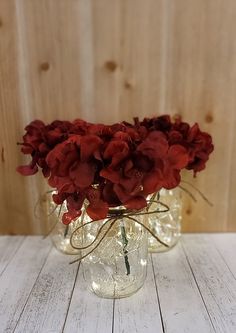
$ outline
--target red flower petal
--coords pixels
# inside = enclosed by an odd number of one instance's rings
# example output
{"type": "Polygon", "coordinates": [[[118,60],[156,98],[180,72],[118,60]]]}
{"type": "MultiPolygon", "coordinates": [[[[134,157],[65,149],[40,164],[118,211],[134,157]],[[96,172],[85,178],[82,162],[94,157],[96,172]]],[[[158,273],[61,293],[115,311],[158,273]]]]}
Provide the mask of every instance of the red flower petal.
{"type": "Polygon", "coordinates": [[[32,154],[34,150],[34,149],[31,145],[27,143],[23,143],[22,145],[21,152],[25,154],[32,154]]]}
{"type": "Polygon", "coordinates": [[[180,169],[185,168],[189,161],[189,156],[186,149],[183,146],[179,145],[173,145],[169,148],[168,153],[168,161],[173,168],[176,169],[180,169]]]}
{"type": "Polygon", "coordinates": [[[74,210],[75,211],[80,211],[84,202],[85,196],[85,194],[83,193],[78,193],[80,194],[75,193],[77,194],[72,195],[67,198],[67,205],[68,211],[74,210]]]}
{"type": "Polygon", "coordinates": [[[34,165],[33,167],[30,165],[26,165],[22,166],[18,166],[16,169],[18,173],[19,172],[21,175],[26,176],[33,175],[37,173],[38,169],[37,165],[34,165]]]}
{"type": "Polygon", "coordinates": [[[100,176],[111,181],[111,182],[115,184],[118,183],[119,183],[121,175],[120,177],[120,171],[118,170],[114,170],[110,168],[105,168],[107,169],[102,169],[100,172],[100,176]]]}
{"type": "Polygon", "coordinates": [[[148,173],[144,178],[142,183],[143,187],[143,193],[146,195],[154,193],[160,190],[163,186],[162,187],[163,181],[163,176],[160,170],[155,170],[153,171],[148,173]]]}
{"type": "Polygon", "coordinates": [[[190,129],[188,135],[187,141],[190,142],[194,140],[196,136],[199,132],[200,131],[198,123],[195,123],[190,129]]]}
{"type": "Polygon", "coordinates": [[[129,193],[127,193],[125,189],[119,184],[114,184],[114,188],[113,186],[114,191],[118,198],[121,202],[122,203],[127,202],[131,197],[129,193]]]}
{"type": "Polygon", "coordinates": [[[142,177],[143,179],[143,174],[137,170],[133,170],[133,173],[131,177],[124,177],[120,179],[120,185],[124,188],[126,192],[132,195],[134,195],[133,191],[134,192],[140,192],[142,177]]]}
{"type": "Polygon", "coordinates": [[[73,211],[69,211],[63,214],[62,219],[63,224],[67,225],[70,224],[70,223],[81,215],[81,211],[71,210],[73,211]]]}
{"type": "Polygon", "coordinates": [[[97,152],[103,141],[97,136],[95,135],[87,135],[81,138],[80,149],[80,153],[81,161],[87,161],[93,156],[99,156],[97,152]]]}
{"type": "Polygon", "coordinates": [[[113,183],[109,182],[107,182],[104,187],[103,192],[103,197],[105,201],[110,205],[108,206],[117,206],[121,205],[121,203],[113,189],[113,183]]]}
{"type": "Polygon", "coordinates": [[[98,204],[94,206],[91,204],[87,207],[86,211],[90,218],[93,220],[105,219],[106,218],[108,213],[109,207],[107,203],[101,200],[97,203],[98,204]]]}
{"type": "Polygon", "coordinates": [[[148,136],[142,143],[138,146],[137,151],[139,151],[144,155],[148,156],[151,160],[159,158],[164,158],[166,155],[169,146],[165,136],[162,132],[156,131],[152,131],[148,136]]]}
{"type": "Polygon", "coordinates": [[[53,145],[54,145],[60,142],[62,137],[63,137],[63,134],[59,128],[55,128],[52,130],[47,131],[46,135],[46,139],[48,143],[48,144],[53,145]]]}
{"type": "Polygon", "coordinates": [[[104,158],[107,159],[112,158],[111,165],[109,166],[114,167],[116,166],[129,155],[129,147],[127,143],[123,141],[114,140],[114,141],[109,142],[109,143],[104,153],[104,158]]]}
{"type": "Polygon", "coordinates": [[[55,193],[57,194],[53,194],[52,197],[55,204],[60,205],[63,203],[66,198],[66,197],[65,193],[55,193]]]}
{"type": "Polygon", "coordinates": [[[163,187],[167,189],[171,189],[177,187],[179,184],[181,180],[180,171],[176,169],[166,168],[164,175],[163,183],[163,187]]]}
{"type": "Polygon", "coordinates": [[[91,187],[90,188],[86,190],[86,196],[89,202],[94,206],[98,205],[99,201],[100,203],[101,197],[101,192],[100,188],[96,189],[91,187]]]}
{"type": "Polygon", "coordinates": [[[128,209],[135,210],[139,210],[147,206],[147,203],[145,198],[141,196],[137,196],[137,197],[132,198],[128,200],[128,201],[124,203],[124,206],[128,209]]]}
{"type": "Polygon", "coordinates": [[[75,185],[79,187],[80,188],[84,188],[89,187],[92,183],[93,182],[96,169],[95,170],[95,165],[91,163],[77,161],[70,169],[69,174],[71,178],[74,181],[75,185]]]}

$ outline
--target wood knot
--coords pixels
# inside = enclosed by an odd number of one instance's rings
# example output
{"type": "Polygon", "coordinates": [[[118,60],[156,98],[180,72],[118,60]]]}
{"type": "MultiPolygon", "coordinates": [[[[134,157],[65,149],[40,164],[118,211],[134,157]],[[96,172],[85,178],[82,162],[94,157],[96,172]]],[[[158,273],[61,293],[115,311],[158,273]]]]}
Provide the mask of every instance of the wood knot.
{"type": "Polygon", "coordinates": [[[209,114],[206,114],[205,119],[206,123],[212,123],[213,121],[213,117],[211,113],[207,113],[209,114]]]}
{"type": "Polygon", "coordinates": [[[129,81],[125,81],[124,84],[125,89],[130,90],[132,89],[132,85],[129,81]]]}
{"type": "Polygon", "coordinates": [[[1,18],[0,19],[0,27],[4,26],[3,25],[3,22],[1,18]]]}
{"type": "Polygon", "coordinates": [[[107,70],[111,72],[114,72],[116,69],[118,65],[117,64],[115,61],[109,60],[111,61],[106,61],[104,65],[107,70]]]}
{"type": "Polygon", "coordinates": [[[43,71],[48,71],[50,67],[50,64],[47,62],[42,63],[40,65],[40,69],[43,71]]]}
{"type": "Polygon", "coordinates": [[[186,214],[189,215],[191,215],[192,211],[192,209],[191,208],[187,208],[186,210],[186,214]]]}

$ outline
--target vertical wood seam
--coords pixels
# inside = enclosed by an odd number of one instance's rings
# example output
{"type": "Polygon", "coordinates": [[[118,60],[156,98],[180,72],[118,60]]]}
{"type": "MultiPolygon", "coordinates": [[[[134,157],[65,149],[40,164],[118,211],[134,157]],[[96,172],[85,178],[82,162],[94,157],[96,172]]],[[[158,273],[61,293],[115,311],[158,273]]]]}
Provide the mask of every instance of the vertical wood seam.
{"type": "Polygon", "coordinates": [[[157,300],[159,309],[161,322],[163,333],[165,333],[165,326],[162,312],[160,300],[157,284],[155,272],[152,256],[152,254],[150,254],[151,263],[152,267],[153,276],[155,285],[157,300]]]}
{"type": "Polygon", "coordinates": [[[81,262],[80,261],[76,272],[74,281],[71,293],[70,298],[67,309],[64,322],[62,329],[62,333],[64,332],[65,327],[66,323],[70,308],[73,295],[76,283],[78,276],[79,271],[81,266],[81,262]]]}
{"type": "MultiPolygon", "coordinates": [[[[46,263],[49,256],[49,255],[53,249],[52,244],[49,248],[47,255],[46,255],[43,263],[40,270],[39,271],[35,280],[26,300],[21,312],[20,313],[19,317],[13,330],[13,333],[14,333],[23,314],[29,299],[39,278],[40,275],[46,263]]],[[[27,236],[26,239],[30,237],[33,237],[31,236],[27,236]]]]}
{"type": "Polygon", "coordinates": [[[210,314],[203,296],[201,292],[200,287],[198,283],[195,275],[191,265],[186,251],[185,250],[184,246],[182,242],[180,242],[180,244],[182,248],[185,255],[186,259],[187,262],[193,277],[195,283],[201,299],[207,314],[209,318],[209,320],[212,326],[213,330],[217,333],[216,329],[214,325],[210,314]]]}
{"type": "MultiPolygon", "coordinates": [[[[15,256],[16,254],[19,250],[23,244],[26,238],[25,236],[21,236],[22,238],[22,240],[19,245],[15,250],[15,251],[12,256],[11,258],[8,262],[3,270],[0,274],[0,278],[5,271],[15,256]]],[[[10,235],[9,237],[11,237],[10,235]]]]}
{"type": "Polygon", "coordinates": [[[226,265],[228,269],[231,273],[235,280],[236,280],[236,277],[229,266],[226,260],[225,259],[225,258],[217,246],[217,245],[214,238],[212,237],[209,239],[212,240],[212,243],[214,247],[222,259],[226,265]]]}

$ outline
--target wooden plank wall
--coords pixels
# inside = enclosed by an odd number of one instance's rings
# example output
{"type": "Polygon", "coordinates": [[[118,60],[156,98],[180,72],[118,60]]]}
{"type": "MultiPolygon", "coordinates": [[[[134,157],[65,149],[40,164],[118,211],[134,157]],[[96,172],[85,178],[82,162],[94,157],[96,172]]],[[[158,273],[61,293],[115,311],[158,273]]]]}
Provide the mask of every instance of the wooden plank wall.
{"type": "Polygon", "coordinates": [[[15,173],[15,166],[26,161],[15,144],[22,137],[24,125],[36,118],[51,121],[56,118],[63,119],[85,118],[90,121],[104,121],[109,123],[125,119],[129,120],[134,116],[148,116],[167,113],[183,115],[184,119],[191,122],[198,121],[202,127],[213,135],[216,148],[207,169],[193,181],[215,204],[214,208],[209,208],[204,201],[199,199],[197,204],[193,204],[189,198],[185,197],[184,231],[236,231],[235,215],[236,171],[235,120],[236,106],[236,0],[230,0],[39,0],[0,0],[0,208],[0,232],[14,234],[34,233],[39,234],[44,231],[44,222],[34,218],[33,208],[39,194],[45,187],[41,177],[24,178],[15,173]]]}

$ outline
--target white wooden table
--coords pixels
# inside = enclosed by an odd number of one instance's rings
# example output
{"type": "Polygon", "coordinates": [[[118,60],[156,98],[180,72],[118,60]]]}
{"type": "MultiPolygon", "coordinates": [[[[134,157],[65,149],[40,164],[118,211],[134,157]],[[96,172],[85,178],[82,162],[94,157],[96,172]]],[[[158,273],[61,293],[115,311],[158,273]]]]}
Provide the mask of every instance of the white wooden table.
{"type": "Polygon", "coordinates": [[[0,332],[6,332],[29,333],[33,332],[100,333],[112,332],[119,333],[157,333],[162,332],[173,333],[208,333],[213,332],[236,333],[236,234],[189,234],[183,236],[181,242],[169,252],[151,255],[147,279],[143,288],[136,294],[128,298],[117,300],[101,299],[86,290],[86,286],[82,274],[82,267],[76,264],[69,265],[71,257],[58,253],[51,245],[50,240],[44,240],[40,237],[0,236],[0,332]]]}

